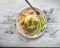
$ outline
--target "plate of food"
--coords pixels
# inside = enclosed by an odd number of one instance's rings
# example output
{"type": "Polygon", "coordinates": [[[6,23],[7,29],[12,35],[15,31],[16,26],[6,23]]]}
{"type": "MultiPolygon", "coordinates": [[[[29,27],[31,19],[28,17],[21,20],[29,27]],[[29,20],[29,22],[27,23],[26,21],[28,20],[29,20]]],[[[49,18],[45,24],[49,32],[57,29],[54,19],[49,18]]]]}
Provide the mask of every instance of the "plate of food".
{"type": "Polygon", "coordinates": [[[18,17],[17,18],[17,22],[16,23],[18,32],[23,36],[29,38],[36,38],[42,35],[44,32],[46,28],[47,22],[46,16],[43,11],[42,11],[39,9],[35,7],[34,8],[38,11],[40,12],[39,18],[34,11],[34,9],[33,11],[31,7],[27,7],[23,9],[22,9],[18,17]]]}

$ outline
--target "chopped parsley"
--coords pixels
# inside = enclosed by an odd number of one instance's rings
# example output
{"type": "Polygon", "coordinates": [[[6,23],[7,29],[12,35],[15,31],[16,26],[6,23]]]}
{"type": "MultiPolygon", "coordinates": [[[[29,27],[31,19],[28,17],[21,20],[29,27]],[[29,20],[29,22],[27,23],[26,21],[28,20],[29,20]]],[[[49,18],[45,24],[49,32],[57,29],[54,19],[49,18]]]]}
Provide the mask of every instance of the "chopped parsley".
{"type": "Polygon", "coordinates": [[[30,20],[29,23],[29,25],[32,25],[32,20],[30,20]]]}
{"type": "Polygon", "coordinates": [[[34,25],[37,25],[38,23],[38,21],[34,21],[34,25]]]}
{"type": "Polygon", "coordinates": [[[28,28],[30,26],[26,23],[24,23],[24,27],[28,28]]]}

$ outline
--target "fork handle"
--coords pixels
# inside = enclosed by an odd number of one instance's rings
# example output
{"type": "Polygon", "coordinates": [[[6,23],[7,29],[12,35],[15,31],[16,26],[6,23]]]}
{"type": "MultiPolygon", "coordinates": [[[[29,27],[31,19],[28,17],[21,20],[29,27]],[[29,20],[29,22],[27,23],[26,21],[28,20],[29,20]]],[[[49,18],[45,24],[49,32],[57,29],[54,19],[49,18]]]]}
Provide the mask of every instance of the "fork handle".
{"type": "Polygon", "coordinates": [[[34,11],[36,12],[36,11],[32,5],[27,1],[29,0],[25,0],[34,11]]]}

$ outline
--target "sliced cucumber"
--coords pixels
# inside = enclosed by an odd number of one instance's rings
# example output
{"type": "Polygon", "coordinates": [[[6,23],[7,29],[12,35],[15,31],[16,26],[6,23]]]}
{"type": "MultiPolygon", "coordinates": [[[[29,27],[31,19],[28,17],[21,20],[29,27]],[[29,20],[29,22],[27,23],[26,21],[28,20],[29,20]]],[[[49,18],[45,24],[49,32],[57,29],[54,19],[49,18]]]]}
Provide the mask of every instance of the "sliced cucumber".
{"type": "Polygon", "coordinates": [[[31,36],[35,35],[38,31],[39,29],[40,24],[38,22],[37,28],[33,31],[30,33],[28,34],[31,36]]]}
{"type": "Polygon", "coordinates": [[[41,20],[43,27],[45,25],[46,21],[45,17],[43,16],[42,16],[41,20]]]}
{"type": "Polygon", "coordinates": [[[35,35],[36,33],[39,34],[44,31],[45,27],[44,26],[46,22],[45,18],[44,17],[44,16],[40,18],[37,26],[36,29],[29,33],[27,33],[31,36],[35,35]]]}
{"type": "Polygon", "coordinates": [[[39,34],[44,31],[45,27],[45,26],[41,24],[46,21],[41,18],[39,22],[40,23],[40,27],[38,33],[36,34],[39,34]],[[43,22],[42,23],[42,21],[43,21],[43,22]]]}

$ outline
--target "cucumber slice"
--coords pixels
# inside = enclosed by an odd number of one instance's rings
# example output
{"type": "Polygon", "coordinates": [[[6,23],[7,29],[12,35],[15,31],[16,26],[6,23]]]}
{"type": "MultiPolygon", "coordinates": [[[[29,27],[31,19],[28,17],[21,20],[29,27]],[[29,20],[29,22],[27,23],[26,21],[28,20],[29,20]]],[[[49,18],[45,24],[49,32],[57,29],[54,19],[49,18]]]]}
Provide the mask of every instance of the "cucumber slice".
{"type": "Polygon", "coordinates": [[[42,16],[41,20],[43,27],[45,25],[46,21],[45,17],[43,16],[42,16]]]}
{"type": "Polygon", "coordinates": [[[31,36],[35,35],[36,33],[39,34],[44,31],[45,27],[44,26],[46,22],[45,18],[44,17],[44,16],[40,18],[36,29],[29,33],[27,33],[31,36]]]}
{"type": "Polygon", "coordinates": [[[33,31],[30,33],[28,34],[31,36],[35,35],[38,31],[40,26],[40,24],[38,22],[37,28],[33,31]]]}
{"type": "Polygon", "coordinates": [[[41,17],[43,18],[40,18],[40,23],[39,21],[40,25],[39,32],[36,34],[39,34],[44,31],[45,27],[43,26],[45,25],[46,21],[45,18],[41,17]],[[44,25],[42,25],[43,23],[44,25]]]}

